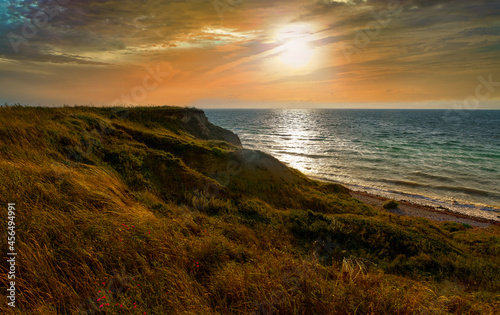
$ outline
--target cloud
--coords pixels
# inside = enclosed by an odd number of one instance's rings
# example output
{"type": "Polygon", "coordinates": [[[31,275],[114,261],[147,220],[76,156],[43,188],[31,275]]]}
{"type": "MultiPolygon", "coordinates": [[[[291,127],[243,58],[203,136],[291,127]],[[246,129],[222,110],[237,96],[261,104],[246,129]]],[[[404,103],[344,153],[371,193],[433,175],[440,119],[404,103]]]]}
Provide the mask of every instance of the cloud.
{"type": "Polygon", "coordinates": [[[74,0],[60,6],[56,9],[41,5],[39,1],[18,3],[9,7],[2,15],[9,23],[1,24],[0,34],[4,35],[0,43],[0,52],[4,58],[20,59],[14,55],[19,53],[12,49],[11,44],[6,36],[11,34],[10,39],[16,38],[23,41],[19,46],[20,53],[28,51],[28,55],[34,56],[33,52],[43,50],[44,46],[48,44],[61,50],[69,50],[76,53],[99,51],[117,51],[132,47],[162,43],[166,44],[186,39],[189,35],[200,31],[211,20],[215,20],[216,13],[210,1],[130,1],[102,0],[80,1],[74,0]],[[49,20],[37,27],[30,22],[36,17],[47,16],[48,10],[53,10],[49,20]],[[25,36],[29,29],[35,36],[25,36]]]}
{"type": "MultiPolygon", "coordinates": [[[[352,64],[343,64],[342,54],[334,43],[354,44],[355,37],[370,23],[376,23],[377,15],[384,14],[392,0],[243,0],[238,3],[227,0],[219,0],[228,5],[228,10],[218,11],[211,0],[0,0],[0,66],[8,61],[28,67],[44,64],[53,77],[63,76],[80,83],[79,74],[74,71],[87,71],[90,78],[99,78],[105,69],[120,69],[120,77],[107,87],[120,91],[122,86],[135,86],[134,77],[139,72],[131,70],[131,65],[170,62],[177,70],[190,74],[168,84],[177,86],[179,91],[191,91],[195,85],[200,91],[213,90],[222,95],[234,95],[225,86],[242,83],[238,95],[252,94],[259,84],[264,85],[271,91],[273,85],[301,84],[304,90],[308,81],[316,90],[321,90],[326,82],[362,82],[368,86],[371,80],[406,79],[423,85],[417,91],[425,90],[425,82],[433,82],[432,88],[439,85],[431,73],[448,73],[465,82],[475,78],[474,72],[500,68],[497,56],[500,46],[500,2],[483,0],[470,1],[456,0],[401,0],[402,12],[390,16],[390,20],[370,42],[352,58],[352,64]],[[300,73],[282,69],[274,63],[281,44],[275,37],[275,30],[293,22],[313,25],[310,46],[320,52],[311,69],[300,73]],[[33,36],[26,37],[27,24],[42,17],[44,12],[52,17],[44,24],[40,19],[33,36]],[[17,52],[11,44],[12,39],[19,40],[17,52]],[[60,4],[56,7],[47,5],[56,1],[60,4]],[[67,67],[73,71],[62,71],[67,67]]],[[[26,76],[26,80],[35,85],[26,72],[19,72],[17,78],[26,76]]],[[[8,80],[4,80],[0,95],[9,89],[8,80]]],[[[401,87],[393,90],[407,91],[411,88],[401,87]]],[[[89,82],[84,85],[90,89],[93,83],[89,82]]],[[[45,83],[39,83],[40,89],[45,88],[45,83]]],[[[166,96],[171,91],[165,88],[166,96]]]]}
{"type": "Polygon", "coordinates": [[[11,60],[25,61],[34,62],[44,62],[66,64],[98,65],[101,66],[105,65],[109,65],[110,64],[91,60],[90,58],[76,55],[60,54],[62,55],[52,54],[42,54],[38,53],[36,54],[27,54],[15,55],[11,56],[11,60]]]}
{"type": "Polygon", "coordinates": [[[466,36],[473,36],[496,35],[500,35],[500,28],[499,24],[494,26],[487,26],[489,27],[483,26],[467,29],[461,32],[461,35],[466,36]]]}

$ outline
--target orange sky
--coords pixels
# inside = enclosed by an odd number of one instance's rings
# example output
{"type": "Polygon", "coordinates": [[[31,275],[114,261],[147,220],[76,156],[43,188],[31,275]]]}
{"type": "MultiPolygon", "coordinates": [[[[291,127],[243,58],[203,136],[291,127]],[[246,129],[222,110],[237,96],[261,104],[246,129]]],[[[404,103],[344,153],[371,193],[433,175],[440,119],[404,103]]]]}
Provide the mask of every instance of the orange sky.
{"type": "Polygon", "coordinates": [[[193,105],[201,108],[218,107],[440,107],[500,108],[500,4],[482,0],[472,2],[439,0],[414,0],[410,2],[394,0],[254,1],[245,0],[185,1],[100,1],[71,1],[51,11],[42,5],[22,6],[23,1],[9,1],[10,5],[0,9],[0,55],[0,101],[35,105],[90,104],[98,105],[121,104],[193,105]],[[32,18],[37,12],[48,17],[47,22],[32,18]]]}

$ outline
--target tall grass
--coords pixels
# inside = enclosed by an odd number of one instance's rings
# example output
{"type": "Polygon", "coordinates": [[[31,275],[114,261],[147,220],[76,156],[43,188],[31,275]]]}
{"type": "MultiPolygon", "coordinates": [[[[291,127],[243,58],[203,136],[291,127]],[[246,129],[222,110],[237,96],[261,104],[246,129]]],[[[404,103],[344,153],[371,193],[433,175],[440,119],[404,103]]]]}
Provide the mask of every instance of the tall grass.
{"type": "MultiPolygon", "coordinates": [[[[497,226],[481,229],[403,217],[378,211],[351,198],[343,186],[318,183],[259,154],[259,160],[244,160],[237,147],[224,142],[194,138],[183,128],[182,111],[172,108],[141,109],[138,114],[123,108],[42,108],[2,107],[0,113],[0,197],[1,203],[16,202],[16,218],[18,263],[16,309],[8,308],[5,293],[0,298],[1,313],[9,314],[265,314],[493,314],[500,309],[500,234],[497,226]],[[175,118],[164,120],[156,118],[167,114],[175,118]]],[[[2,288],[6,287],[6,263],[1,265],[2,288]]],[[[6,211],[1,211],[2,232],[7,222],[6,211]]],[[[6,237],[2,236],[2,252],[7,253],[6,237]]]]}

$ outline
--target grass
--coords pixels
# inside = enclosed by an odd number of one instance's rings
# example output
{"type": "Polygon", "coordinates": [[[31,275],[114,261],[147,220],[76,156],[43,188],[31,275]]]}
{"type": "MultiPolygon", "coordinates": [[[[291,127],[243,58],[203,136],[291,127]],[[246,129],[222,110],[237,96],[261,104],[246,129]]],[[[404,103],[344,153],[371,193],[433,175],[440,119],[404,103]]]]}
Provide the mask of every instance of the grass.
{"type": "MultiPolygon", "coordinates": [[[[372,208],[350,197],[347,189],[339,185],[316,182],[262,153],[245,150],[223,141],[197,138],[187,131],[199,129],[180,120],[190,110],[164,107],[152,109],[102,108],[81,107],[51,108],[1,107],[0,112],[0,195],[1,203],[16,202],[17,251],[20,259],[17,266],[17,301],[15,309],[8,308],[5,293],[0,298],[0,312],[8,314],[216,314],[494,314],[500,307],[500,235],[498,226],[481,229],[453,223],[439,223],[419,218],[402,217],[372,208]]],[[[2,210],[0,216],[1,226],[6,226],[7,214],[2,210]]],[[[7,252],[6,238],[2,236],[2,251],[7,252]]],[[[1,264],[1,274],[7,274],[6,264],[1,264]]]]}

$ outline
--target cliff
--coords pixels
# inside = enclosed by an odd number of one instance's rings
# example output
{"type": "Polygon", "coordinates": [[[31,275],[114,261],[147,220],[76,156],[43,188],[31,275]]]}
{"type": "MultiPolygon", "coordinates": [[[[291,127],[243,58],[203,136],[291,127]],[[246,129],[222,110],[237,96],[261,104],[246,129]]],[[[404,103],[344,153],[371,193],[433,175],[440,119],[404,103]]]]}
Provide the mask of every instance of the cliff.
{"type": "MultiPolygon", "coordinates": [[[[201,110],[184,108],[0,107],[0,199],[5,211],[0,211],[0,232],[3,252],[8,253],[11,245],[17,253],[14,284],[16,308],[8,307],[7,293],[0,296],[1,314],[311,314],[495,314],[500,306],[500,231],[496,225],[482,230],[459,224],[434,222],[420,218],[405,218],[366,205],[350,196],[346,187],[314,181],[263,152],[242,148],[236,135],[210,124],[201,110]],[[6,242],[7,231],[16,231],[15,241],[6,242]],[[6,210],[7,203],[15,203],[15,212],[6,210]]],[[[0,265],[0,273],[6,275],[13,270],[5,263],[0,265]]]]}
{"type": "Polygon", "coordinates": [[[163,106],[161,107],[144,107],[128,108],[122,111],[118,111],[118,115],[122,116],[133,121],[144,123],[151,122],[157,122],[165,126],[170,126],[178,124],[186,132],[199,139],[208,140],[221,140],[241,147],[241,141],[237,135],[230,131],[214,125],[210,123],[202,110],[194,108],[187,108],[163,106]]]}

